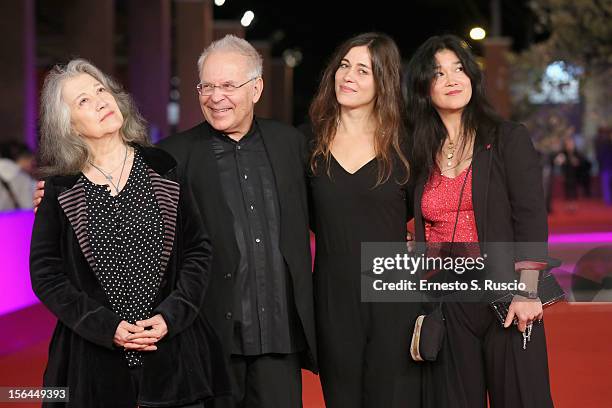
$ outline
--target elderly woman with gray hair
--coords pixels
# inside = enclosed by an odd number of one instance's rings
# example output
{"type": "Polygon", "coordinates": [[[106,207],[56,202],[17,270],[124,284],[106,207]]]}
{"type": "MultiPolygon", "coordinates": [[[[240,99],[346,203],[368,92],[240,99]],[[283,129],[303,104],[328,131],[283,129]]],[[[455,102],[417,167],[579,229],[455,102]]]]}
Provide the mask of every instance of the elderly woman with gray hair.
{"type": "Polygon", "coordinates": [[[44,387],[69,387],[69,402],[58,405],[47,403],[43,406],[92,407],[202,407],[205,399],[228,392],[228,381],[218,339],[200,311],[207,287],[212,248],[206,232],[201,229],[190,192],[177,174],[177,164],[171,156],[149,145],[144,122],[129,96],[116,83],[87,61],[78,59],[52,70],[45,80],[41,98],[41,152],[46,178],[43,198],[36,215],[31,244],[30,263],[33,291],[58,319],[49,349],[48,363],[44,376],[44,387]]]}

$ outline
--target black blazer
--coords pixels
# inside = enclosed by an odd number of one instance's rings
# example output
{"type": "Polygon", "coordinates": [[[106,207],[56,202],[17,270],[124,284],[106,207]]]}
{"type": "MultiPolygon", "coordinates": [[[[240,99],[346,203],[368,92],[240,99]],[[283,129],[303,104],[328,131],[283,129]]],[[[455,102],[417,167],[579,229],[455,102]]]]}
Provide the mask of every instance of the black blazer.
{"type": "MultiPolygon", "coordinates": [[[[543,193],[542,174],[539,158],[525,127],[516,123],[505,121],[494,127],[479,129],[475,140],[472,163],[472,200],[479,242],[482,250],[485,242],[500,242],[533,243],[526,245],[517,245],[513,254],[503,253],[494,254],[501,259],[507,256],[509,262],[528,260],[547,261],[546,244],[548,237],[547,215],[543,193]]],[[[425,242],[424,222],[421,209],[422,194],[428,175],[426,171],[416,180],[414,194],[414,211],[416,242],[425,242]]],[[[513,269],[509,268],[499,277],[514,280],[513,269]]]]}
{"type": "MultiPolygon", "coordinates": [[[[201,123],[193,128],[161,141],[160,146],[176,158],[187,177],[203,220],[210,234],[214,253],[211,274],[211,283],[205,299],[205,314],[219,333],[226,348],[226,357],[231,351],[233,331],[232,311],[234,303],[234,278],[240,257],[233,229],[233,216],[224,198],[216,160],[211,143],[214,130],[208,123],[201,123]]],[[[302,367],[316,371],[316,350],[310,244],[308,224],[308,212],[304,169],[302,164],[305,150],[303,137],[295,128],[270,120],[256,118],[275,178],[280,206],[280,248],[288,267],[293,286],[294,301],[309,349],[302,360],[302,367]]]]}
{"type": "MultiPolygon", "coordinates": [[[[96,276],[97,272],[87,233],[87,213],[83,185],[78,176],[57,176],[46,180],[44,197],[36,214],[31,242],[30,263],[31,280],[34,292],[58,319],[49,348],[49,358],[43,381],[44,386],[68,386],[70,391],[70,401],[67,406],[86,407],[133,408],[137,402],[123,350],[114,346],[113,339],[117,326],[122,319],[114,312],[96,276]]],[[[138,403],[149,406],[176,406],[231,392],[223,358],[218,357],[222,348],[219,340],[200,310],[210,274],[211,246],[207,233],[195,219],[200,219],[189,191],[178,183],[175,160],[160,149],[138,147],[150,170],[149,174],[164,223],[161,288],[155,301],[153,314],[162,314],[168,326],[168,333],[157,345],[159,350],[145,353],[138,403]]]]}

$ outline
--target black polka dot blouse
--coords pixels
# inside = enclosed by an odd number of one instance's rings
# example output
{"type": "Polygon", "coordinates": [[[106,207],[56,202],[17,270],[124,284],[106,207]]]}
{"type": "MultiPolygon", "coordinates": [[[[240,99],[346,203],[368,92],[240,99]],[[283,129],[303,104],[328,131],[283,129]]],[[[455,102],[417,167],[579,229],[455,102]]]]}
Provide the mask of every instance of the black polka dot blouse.
{"type": "MultiPolygon", "coordinates": [[[[119,194],[113,197],[110,193],[111,186],[94,184],[83,175],[82,180],[84,185],[87,205],[88,233],[99,281],[108,298],[115,313],[125,320],[131,323],[151,317],[152,306],[160,285],[161,261],[164,228],[162,216],[149,177],[146,165],[135,149],[134,162],[126,184],[119,194]]],[[[142,366],[141,351],[125,351],[128,367],[142,366]]]]}

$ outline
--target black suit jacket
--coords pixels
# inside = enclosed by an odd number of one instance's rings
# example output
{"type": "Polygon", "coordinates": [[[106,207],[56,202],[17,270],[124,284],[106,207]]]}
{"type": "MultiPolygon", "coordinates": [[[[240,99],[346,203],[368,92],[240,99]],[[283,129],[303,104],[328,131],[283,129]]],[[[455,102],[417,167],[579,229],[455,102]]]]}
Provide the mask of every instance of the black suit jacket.
{"type": "MultiPolygon", "coordinates": [[[[205,297],[205,313],[222,338],[228,357],[231,350],[233,329],[232,310],[234,303],[234,278],[240,257],[233,229],[233,216],[225,200],[221,186],[217,164],[211,145],[214,130],[208,123],[201,123],[193,128],[163,140],[159,145],[177,159],[192,189],[200,213],[210,235],[213,247],[213,260],[210,286],[205,297]]],[[[303,164],[304,152],[304,141],[302,135],[294,128],[275,121],[257,118],[257,120],[275,178],[280,208],[280,248],[288,267],[293,286],[294,300],[307,343],[308,349],[302,364],[306,368],[316,372],[316,351],[310,244],[305,176],[303,164]]]]}
{"type": "MultiPolygon", "coordinates": [[[[546,245],[548,234],[547,215],[543,193],[542,174],[538,155],[524,126],[516,123],[505,121],[494,127],[487,127],[479,130],[476,136],[472,162],[472,200],[479,243],[484,250],[484,243],[530,243],[515,245],[513,253],[494,253],[502,265],[506,257],[508,262],[527,260],[547,261],[546,245]]],[[[424,222],[421,209],[421,201],[428,174],[424,174],[416,180],[414,194],[414,210],[416,242],[425,242],[424,222]]],[[[511,267],[502,273],[501,277],[510,279],[516,278],[511,267]]]]}

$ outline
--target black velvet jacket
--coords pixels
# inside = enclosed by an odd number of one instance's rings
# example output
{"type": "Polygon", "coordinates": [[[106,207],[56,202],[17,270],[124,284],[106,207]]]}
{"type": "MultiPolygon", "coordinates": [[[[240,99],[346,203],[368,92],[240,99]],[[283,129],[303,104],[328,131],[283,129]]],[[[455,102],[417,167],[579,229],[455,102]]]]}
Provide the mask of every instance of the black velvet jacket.
{"type": "Polygon", "coordinates": [[[154,304],[153,314],[161,313],[168,325],[168,333],[157,345],[159,350],[145,353],[138,402],[122,349],[114,346],[113,339],[117,326],[122,319],[113,311],[96,275],[96,267],[87,236],[87,211],[83,186],[76,176],[57,176],[46,180],[44,197],[36,214],[31,243],[30,262],[31,279],[34,292],[58,319],[50,345],[48,363],[44,376],[44,386],[69,386],[70,402],[65,405],[47,403],[43,406],[135,408],[136,404],[157,407],[181,405],[229,393],[229,382],[224,363],[220,356],[221,344],[200,310],[208,284],[212,250],[207,233],[203,230],[189,190],[178,182],[175,159],[159,149],[138,147],[148,167],[154,191],[164,222],[164,232],[160,289],[154,304]]]}
{"type": "MultiPolygon", "coordinates": [[[[225,347],[225,356],[230,357],[233,329],[233,307],[236,294],[234,283],[240,256],[233,227],[233,215],[224,198],[217,162],[211,144],[214,130],[208,123],[201,123],[193,128],[161,141],[160,146],[175,157],[187,178],[204,222],[207,226],[214,249],[214,258],[212,263],[210,287],[204,301],[205,314],[220,335],[225,347]]],[[[275,178],[280,208],[280,249],[288,268],[293,290],[293,299],[307,343],[307,349],[302,357],[302,367],[317,371],[311,259],[305,175],[303,164],[305,149],[303,136],[294,128],[272,120],[256,118],[275,178]]]]}

